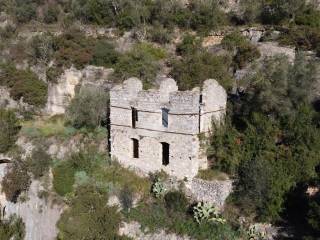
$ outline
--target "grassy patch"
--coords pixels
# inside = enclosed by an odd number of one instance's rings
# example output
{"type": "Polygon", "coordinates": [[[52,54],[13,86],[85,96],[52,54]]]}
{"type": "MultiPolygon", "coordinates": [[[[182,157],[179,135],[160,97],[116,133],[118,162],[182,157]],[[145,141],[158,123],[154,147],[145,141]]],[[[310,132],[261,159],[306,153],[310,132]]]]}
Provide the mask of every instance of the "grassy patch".
{"type": "Polygon", "coordinates": [[[155,201],[150,203],[143,203],[136,208],[131,210],[126,216],[129,221],[132,220],[137,221],[146,229],[147,227],[150,232],[153,232],[159,229],[166,229],[167,231],[175,233],[181,235],[187,235],[193,238],[200,240],[205,240],[210,239],[210,240],[233,239],[240,239],[241,233],[233,229],[227,224],[216,224],[208,222],[200,225],[196,222],[190,214],[186,213],[175,212],[169,211],[165,208],[165,204],[161,201],[155,201]]]}
{"type": "Polygon", "coordinates": [[[229,179],[228,175],[224,173],[217,170],[211,169],[208,169],[204,170],[200,170],[198,173],[197,177],[201,179],[209,181],[216,180],[222,181],[227,180],[229,179]]]}
{"type": "Polygon", "coordinates": [[[42,137],[46,137],[46,138],[55,136],[58,137],[69,137],[76,134],[77,130],[74,128],[66,125],[65,122],[64,118],[61,116],[57,116],[47,119],[39,119],[35,121],[27,121],[22,123],[22,125],[21,134],[28,137],[35,138],[42,137]]]}
{"type": "Polygon", "coordinates": [[[132,171],[121,166],[117,162],[113,162],[101,168],[97,169],[93,176],[98,180],[101,181],[110,182],[114,184],[117,184],[120,188],[124,188],[126,186],[130,186],[130,187],[134,192],[145,193],[145,194],[150,192],[151,186],[151,182],[146,179],[138,176],[132,171]]]}
{"type": "Polygon", "coordinates": [[[77,129],[69,125],[69,122],[66,121],[63,115],[58,115],[50,118],[40,118],[36,120],[32,121],[26,121],[22,122],[22,128],[20,132],[21,135],[30,138],[45,138],[54,137],[62,139],[66,139],[79,134],[85,136],[89,139],[93,140],[97,142],[106,138],[107,134],[107,130],[103,127],[99,127],[94,129],[89,129],[84,127],[79,129],[77,129]]]}
{"type": "Polygon", "coordinates": [[[66,161],[62,161],[57,163],[53,170],[54,179],[53,180],[53,185],[55,190],[59,195],[64,196],[74,190],[74,186],[78,186],[84,183],[89,183],[99,188],[102,188],[107,191],[110,190],[114,190],[118,191],[129,185],[132,191],[144,194],[150,192],[150,181],[147,180],[138,176],[133,172],[120,166],[118,163],[110,161],[108,157],[102,154],[97,153],[94,149],[74,154],[66,161]],[[110,189],[115,188],[117,189],[110,189]]]}
{"type": "Polygon", "coordinates": [[[0,79],[0,85],[7,86],[10,90],[10,95],[13,99],[19,101],[22,97],[24,102],[38,107],[42,107],[45,105],[47,98],[47,84],[40,80],[35,73],[33,73],[30,69],[26,70],[22,70],[16,69],[13,64],[0,64],[0,71],[1,72],[0,79]]]}

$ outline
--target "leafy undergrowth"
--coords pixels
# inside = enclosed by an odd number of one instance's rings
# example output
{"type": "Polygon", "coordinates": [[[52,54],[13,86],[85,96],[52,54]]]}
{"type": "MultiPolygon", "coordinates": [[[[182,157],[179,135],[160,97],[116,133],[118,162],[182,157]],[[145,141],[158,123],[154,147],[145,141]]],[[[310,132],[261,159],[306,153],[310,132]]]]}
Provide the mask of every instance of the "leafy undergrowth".
{"type": "Polygon", "coordinates": [[[142,203],[138,207],[133,209],[128,213],[125,214],[128,221],[137,221],[141,224],[144,229],[148,229],[148,231],[153,232],[157,231],[159,229],[165,229],[170,232],[180,235],[187,235],[195,239],[202,240],[219,240],[226,239],[230,240],[237,239],[241,239],[241,232],[233,229],[230,225],[226,224],[217,224],[212,222],[208,222],[199,224],[194,220],[191,214],[187,210],[186,212],[176,211],[168,209],[163,201],[157,200],[146,203],[142,203]]]}
{"type": "Polygon", "coordinates": [[[97,140],[100,140],[106,136],[106,129],[101,127],[91,130],[84,128],[77,129],[71,126],[65,119],[63,115],[57,115],[47,119],[43,118],[31,121],[26,121],[22,123],[22,128],[19,135],[25,136],[32,139],[41,138],[45,138],[54,137],[58,138],[65,139],[69,138],[78,134],[86,135],[90,138],[97,140]]]}
{"type": "Polygon", "coordinates": [[[67,194],[71,194],[74,188],[75,187],[88,184],[92,184],[100,189],[104,189],[110,192],[118,192],[126,186],[130,186],[131,191],[141,194],[144,194],[150,191],[150,182],[146,179],[139,177],[133,172],[120,166],[119,164],[110,160],[106,155],[97,153],[94,149],[89,150],[74,154],[70,158],[65,161],[57,162],[53,170],[54,179],[53,180],[53,185],[55,190],[59,195],[64,196],[67,194]]]}
{"type": "Polygon", "coordinates": [[[13,215],[8,218],[10,219],[4,220],[0,219],[0,239],[3,240],[13,240],[11,239],[18,240],[23,240],[25,236],[25,225],[22,220],[22,219],[17,217],[16,215],[13,215]]]}

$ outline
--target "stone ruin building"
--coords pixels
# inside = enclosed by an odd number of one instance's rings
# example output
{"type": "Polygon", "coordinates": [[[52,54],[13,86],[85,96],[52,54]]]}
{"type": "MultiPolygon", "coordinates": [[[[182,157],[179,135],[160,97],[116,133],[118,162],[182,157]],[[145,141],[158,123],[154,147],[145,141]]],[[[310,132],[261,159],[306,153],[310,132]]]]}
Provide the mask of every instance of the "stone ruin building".
{"type": "Polygon", "coordinates": [[[211,79],[204,82],[202,89],[196,88],[191,91],[179,91],[176,82],[172,79],[164,79],[161,83],[159,90],[143,90],[142,82],[136,78],[130,78],[123,83],[112,88],[110,92],[110,134],[111,156],[116,158],[122,165],[132,168],[141,173],[146,174],[162,170],[171,176],[177,177],[178,179],[191,178],[196,176],[199,169],[203,169],[207,168],[207,160],[205,152],[200,145],[199,134],[205,134],[210,132],[213,120],[219,121],[225,114],[227,95],[225,90],[216,81],[211,79]]]}

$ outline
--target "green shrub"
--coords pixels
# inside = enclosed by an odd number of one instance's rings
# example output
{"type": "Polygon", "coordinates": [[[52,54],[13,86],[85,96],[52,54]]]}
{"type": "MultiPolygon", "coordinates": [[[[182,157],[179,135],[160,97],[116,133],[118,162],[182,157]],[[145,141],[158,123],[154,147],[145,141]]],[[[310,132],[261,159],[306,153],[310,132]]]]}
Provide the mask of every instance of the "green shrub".
{"type": "Polygon", "coordinates": [[[20,129],[20,127],[18,123],[18,120],[14,112],[10,110],[7,110],[0,108],[0,130],[1,128],[0,135],[0,153],[3,153],[9,150],[10,147],[12,147],[17,139],[17,135],[20,129]]]}
{"type": "Polygon", "coordinates": [[[123,80],[127,79],[131,77],[136,77],[142,80],[146,89],[152,86],[155,78],[160,66],[159,65],[158,60],[163,59],[166,55],[163,49],[153,47],[149,44],[137,44],[131,51],[121,56],[115,66],[114,78],[118,80],[123,80]]]}
{"type": "Polygon", "coordinates": [[[76,171],[71,165],[68,161],[67,161],[59,163],[57,166],[54,167],[53,172],[53,187],[56,192],[61,196],[65,196],[68,192],[69,193],[73,191],[73,186],[75,182],[75,175],[76,171]]]}
{"type": "Polygon", "coordinates": [[[115,50],[114,46],[110,42],[104,41],[99,41],[95,46],[93,50],[93,55],[92,64],[99,66],[111,67],[118,61],[119,57],[119,53],[115,50]]]}
{"type": "Polygon", "coordinates": [[[171,34],[170,30],[169,30],[161,25],[157,25],[150,27],[150,28],[148,32],[148,38],[152,41],[161,44],[166,44],[170,42],[172,38],[172,34],[171,34]]]}
{"type": "Polygon", "coordinates": [[[36,14],[36,4],[31,1],[33,0],[22,1],[24,0],[16,0],[17,4],[17,6],[15,9],[15,15],[19,23],[26,23],[32,20],[36,19],[37,15],[36,14]]]}
{"type": "Polygon", "coordinates": [[[198,51],[201,50],[201,40],[199,39],[195,36],[188,34],[186,35],[185,35],[181,43],[177,45],[176,52],[180,55],[190,55],[194,54],[198,51]]]}
{"type": "Polygon", "coordinates": [[[226,88],[230,88],[232,84],[232,80],[231,76],[229,72],[229,67],[231,62],[229,56],[216,56],[212,54],[205,51],[201,51],[194,54],[183,57],[181,60],[173,60],[172,65],[172,70],[169,74],[178,82],[179,89],[184,90],[190,90],[195,87],[201,86],[204,81],[212,78],[217,80],[220,84],[226,88]]]}
{"type": "Polygon", "coordinates": [[[50,165],[52,160],[49,154],[47,154],[45,150],[43,148],[39,147],[39,148],[34,149],[31,156],[27,161],[28,171],[32,173],[34,178],[37,179],[38,179],[44,175],[49,171],[50,165]]]}
{"type": "Polygon", "coordinates": [[[0,219],[0,239],[3,240],[21,240],[25,239],[25,225],[21,218],[19,218],[15,215],[11,215],[7,220],[0,219]]]}
{"type": "Polygon", "coordinates": [[[59,230],[58,239],[61,240],[71,240],[86,239],[90,240],[99,239],[103,240],[118,239],[117,235],[121,220],[121,217],[116,207],[108,207],[107,203],[108,197],[106,193],[99,192],[91,186],[85,186],[77,189],[74,196],[69,205],[69,208],[64,211],[57,225],[59,230]]]}
{"type": "Polygon", "coordinates": [[[0,38],[6,39],[10,39],[12,37],[16,34],[16,27],[10,24],[6,26],[5,27],[0,29],[0,38]]]}
{"type": "Polygon", "coordinates": [[[22,98],[24,102],[34,106],[41,107],[45,105],[47,98],[47,85],[37,77],[35,73],[30,70],[17,70],[14,66],[9,64],[10,65],[0,65],[0,73],[1,71],[0,80],[0,85],[4,85],[10,88],[10,94],[13,99],[18,100],[22,98]]]}
{"type": "Polygon", "coordinates": [[[239,69],[246,67],[247,64],[252,62],[257,59],[261,56],[259,51],[256,46],[252,45],[248,39],[241,35],[242,34],[238,32],[234,32],[230,34],[225,36],[222,42],[222,46],[226,49],[232,52],[235,52],[233,60],[236,68],[241,68],[239,69]]]}
{"type": "Polygon", "coordinates": [[[131,188],[127,185],[125,185],[121,190],[119,196],[119,200],[120,198],[121,205],[124,211],[129,212],[133,205],[133,192],[131,188]]]}
{"type": "Polygon", "coordinates": [[[320,11],[315,9],[314,7],[310,6],[305,10],[303,11],[299,11],[296,17],[295,16],[295,21],[297,25],[302,25],[309,26],[313,27],[318,28],[320,27],[320,11]]]}
{"type": "Polygon", "coordinates": [[[221,43],[224,48],[228,50],[232,50],[232,51],[237,49],[237,48],[247,44],[248,42],[248,41],[245,36],[244,36],[240,33],[236,31],[224,36],[224,37],[221,43]]]}
{"type": "Polygon", "coordinates": [[[282,31],[280,35],[278,40],[280,44],[285,45],[294,46],[298,49],[305,50],[314,50],[318,48],[319,48],[320,37],[320,33],[317,28],[315,28],[304,26],[293,26],[291,27],[286,29],[282,29],[282,31]]]}
{"type": "Polygon", "coordinates": [[[234,62],[235,62],[237,68],[241,69],[247,66],[249,64],[247,63],[252,63],[253,61],[257,59],[261,56],[259,51],[256,46],[250,45],[245,45],[247,46],[240,47],[237,52],[234,58],[234,62]]]}
{"type": "Polygon", "coordinates": [[[170,211],[173,212],[177,212],[186,213],[188,209],[188,206],[189,204],[187,199],[183,193],[179,191],[171,191],[166,194],[164,198],[166,208],[170,211]]]}
{"type": "Polygon", "coordinates": [[[76,173],[83,172],[90,177],[98,167],[101,166],[102,161],[101,156],[95,153],[95,149],[90,150],[82,151],[78,153],[73,153],[67,160],[59,162],[53,169],[53,185],[54,189],[59,195],[64,196],[68,193],[71,193],[76,182],[76,173]]]}
{"type": "Polygon", "coordinates": [[[3,178],[2,183],[2,191],[5,193],[7,200],[16,203],[20,194],[23,192],[28,190],[31,183],[31,179],[29,174],[28,173],[26,164],[22,161],[21,160],[17,160],[10,164],[6,173],[3,178]]]}
{"type": "Polygon", "coordinates": [[[76,29],[71,29],[66,33],[54,39],[54,51],[55,49],[54,57],[56,61],[56,65],[59,67],[63,66],[67,68],[74,66],[78,69],[82,69],[83,67],[91,62],[93,58],[93,50],[96,40],[92,38],[86,37],[83,33],[76,29]]]}
{"type": "Polygon", "coordinates": [[[52,60],[53,54],[53,37],[49,34],[43,34],[41,35],[37,35],[32,38],[30,44],[31,51],[30,52],[30,57],[32,62],[36,64],[36,63],[47,64],[52,60]]]}
{"type": "Polygon", "coordinates": [[[58,21],[58,17],[60,12],[59,8],[56,3],[54,4],[49,4],[48,8],[45,14],[44,15],[44,22],[48,24],[54,23],[58,21]]]}
{"type": "Polygon", "coordinates": [[[61,67],[53,66],[49,68],[48,68],[46,72],[47,81],[48,81],[52,83],[58,83],[58,79],[60,78],[63,73],[63,69],[61,67]]]}
{"type": "MultiPolygon", "coordinates": [[[[101,167],[95,170],[93,174],[93,176],[96,180],[98,182],[104,182],[111,183],[115,185],[119,186],[120,189],[122,189],[126,186],[130,186],[130,188],[133,192],[137,192],[143,195],[148,195],[150,192],[151,186],[150,181],[147,180],[149,179],[139,177],[132,171],[123,167],[118,163],[114,161],[112,162],[107,163],[105,167],[101,167]]],[[[106,161],[106,159],[103,160],[106,161]]]]}
{"type": "Polygon", "coordinates": [[[188,10],[191,12],[189,22],[190,20],[190,27],[195,30],[207,32],[216,29],[220,26],[226,25],[228,21],[226,16],[222,11],[219,4],[219,1],[215,0],[205,0],[203,1],[192,1],[188,6],[188,10]]]}
{"type": "Polygon", "coordinates": [[[240,231],[233,229],[230,225],[226,224],[218,224],[210,222],[207,222],[200,225],[195,221],[191,215],[178,212],[171,212],[167,211],[163,202],[155,201],[157,202],[152,202],[144,203],[140,204],[137,208],[133,208],[127,215],[128,221],[137,221],[141,224],[143,228],[148,228],[149,231],[154,232],[158,231],[160,229],[166,229],[171,232],[175,233],[179,235],[185,235],[189,236],[194,239],[203,240],[210,239],[210,240],[233,239],[241,239],[242,236],[240,231]]]}
{"type": "Polygon", "coordinates": [[[108,104],[108,94],[102,89],[94,87],[88,87],[84,88],[81,88],[79,93],[72,100],[67,110],[67,117],[75,128],[79,128],[86,127],[93,129],[93,128],[100,127],[105,120],[107,112],[108,104]]]}

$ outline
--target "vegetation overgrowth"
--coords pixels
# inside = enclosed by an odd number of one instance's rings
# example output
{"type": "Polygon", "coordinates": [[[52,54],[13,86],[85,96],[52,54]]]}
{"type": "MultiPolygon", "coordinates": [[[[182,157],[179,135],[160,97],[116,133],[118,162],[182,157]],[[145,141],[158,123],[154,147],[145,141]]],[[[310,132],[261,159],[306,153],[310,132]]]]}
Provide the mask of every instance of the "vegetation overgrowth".
{"type": "MultiPolygon", "coordinates": [[[[8,25],[0,29],[0,48],[2,61],[0,65],[0,85],[8,89],[11,97],[39,109],[46,105],[48,85],[57,83],[65,69],[72,67],[80,70],[89,65],[101,66],[115,69],[109,81],[118,82],[130,77],[137,77],[143,80],[144,88],[154,88],[158,83],[156,78],[164,74],[176,79],[181,90],[188,90],[200,86],[205,79],[214,78],[228,90],[229,104],[224,126],[215,126],[215,134],[209,139],[208,154],[211,169],[199,172],[198,176],[206,180],[221,180],[232,178],[235,184],[234,191],[225,209],[234,208],[230,220],[237,227],[209,222],[200,225],[194,221],[186,198],[179,192],[160,191],[159,199],[150,198],[151,182],[138,177],[95,149],[80,149],[80,153],[73,153],[62,161],[50,158],[43,140],[54,138],[64,141],[73,138],[88,138],[88,145],[104,138],[107,133],[105,119],[108,114],[107,95],[99,89],[79,89],[67,110],[67,115],[44,120],[33,117],[33,113],[22,109],[15,111],[0,108],[0,153],[9,153],[16,150],[14,146],[19,134],[38,145],[26,162],[16,156],[13,165],[9,167],[2,183],[4,192],[10,201],[19,201],[19,196],[29,188],[32,179],[42,179],[52,167],[54,191],[66,201],[70,208],[63,215],[59,223],[59,239],[77,239],[81,236],[87,239],[122,239],[115,233],[123,216],[128,220],[136,220],[152,231],[163,228],[171,232],[188,235],[197,239],[233,239],[241,236],[237,218],[241,215],[253,221],[268,221],[275,224],[287,223],[295,227],[297,239],[317,239],[320,233],[320,198],[318,189],[320,178],[320,160],[319,103],[315,97],[314,89],[317,84],[319,61],[311,54],[304,56],[303,51],[312,51],[320,57],[320,11],[311,1],[291,0],[241,0],[237,10],[228,12],[224,1],[212,0],[195,0],[187,4],[180,0],[89,0],[2,0],[0,4],[1,19],[8,17],[8,25]],[[257,45],[242,35],[241,30],[255,25],[268,30],[260,41],[273,41],[296,49],[296,60],[292,63],[284,55],[262,59],[257,45]],[[203,46],[203,37],[220,30],[226,33],[221,43],[208,47],[203,46]],[[111,36],[95,36],[80,30],[79,23],[82,27],[113,28],[111,36]],[[118,194],[124,212],[118,213],[114,207],[108,207],[104,204],[112,194],[118,194]],[[44,33],[24,38],[23,30],[41,28],[44,33]],[[134,208],[132,200],[137,193],[148,199],[134,208]],[[46,79],[39,79],[37,69],[33,66],[46,70],[46,79]],[[119,43],[124,42],[129,31],[131,42],[123,48],[119,48],[119,43]],[[89,226],[95,229],[95,234],[86,230],[83,226],[89,226]],[[237,73],[246,73],[240,80],[237,73]],[[108,226],[94,223],[109,222],[108,226]],[[87,206],[91,206],[95,211],[88,211],[87,206]]],[[[0,223],[0,235],[11,239],[15,222],[0,223]]]]}

